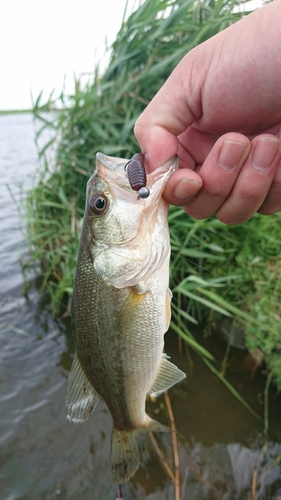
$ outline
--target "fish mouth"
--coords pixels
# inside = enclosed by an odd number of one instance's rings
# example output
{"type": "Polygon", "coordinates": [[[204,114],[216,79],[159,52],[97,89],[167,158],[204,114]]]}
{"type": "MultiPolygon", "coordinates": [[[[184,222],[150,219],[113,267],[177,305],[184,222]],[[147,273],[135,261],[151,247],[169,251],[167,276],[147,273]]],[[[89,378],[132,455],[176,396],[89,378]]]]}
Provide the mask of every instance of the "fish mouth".
{"type": "MultiPolygon", "coordinates": [[[[97,160],[97,172],[104,180],[108,182],[118,186],[123,189],[136,195],[136,192],[132,190],[126,173],[125,168],[129,160],[123,158],[107,156],[99,151],[96,156],[97,160]]],[[[165,186],[168,179],[178,169],[179,159],[177,154],[162,165],[154,170],[153,172],[147,173],[147,187],[151,190],[157,192],[153,194],[159,195],[159,191],[163,192],[165,186]],[[165,177],[161,183],[156,182],[163,177],[165,177]]]]}
{"type": "Polygon", "coordinates": [[[125,172],[125,167],[129,160],[121,158],[108,156],[100,152],[98,152],[96,156],[96,168],[98,173],[102,178],[108,182],[112,182],[116,183],[125,189],[131,189],[127,176],[125,172]]]}
{"type": "Polygon", "coordinates": [[[96,159],[103,165],[112,170],[116,171],[120,171],[124,174],[124,168],[126,164],[127,164],[129,160],[127,159],[117,157],[113,157],[105,155],[104,153],[98,152],[96,155],[96,159]]]}
{"type": "MultiPolygon", "coordinates": [[[[109,169],[119,172],[120,171],[123,175],[125,168],[126,164],[131,160],[129,159],[124,159],[124,158],[108,156],[101,152],[96,153],[96,160],[109,169]]],[[[148,176],[153,176],[154,172],[163,172],[167,171],[171,168],[174,163],[175,165],[175,170],[178,166],[178,161],[179,159],[177,155],[175,155],[168,160],[162,165],[150,173],[147,173],[148,176]]]]}

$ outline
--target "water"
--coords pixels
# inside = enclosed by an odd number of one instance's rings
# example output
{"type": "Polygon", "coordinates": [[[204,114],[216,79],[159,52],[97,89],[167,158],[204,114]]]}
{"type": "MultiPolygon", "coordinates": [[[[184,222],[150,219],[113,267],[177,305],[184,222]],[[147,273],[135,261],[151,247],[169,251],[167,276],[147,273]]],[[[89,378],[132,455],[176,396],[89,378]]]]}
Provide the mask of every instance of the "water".
{"type": "MultiPolygon", "coordinates": [[[[89,421],[82,425],[73,425],[66,421],[64,414],[64,397],[66,381],[73,353],[73,342],[68,320],[56,321],[50,316],[45,299],[37,288],[38,276],[34,276],[28,298],[24,298],[21,269],[19,259],[27,257],[17,209],[5,184],[9,184],[16,202],[22,203],[22,192],[26,193],[33,182],[37,163],[37,154],[34,142],[34,125],[30,115],[0,116],[0,168],[1,172],[0,223],[1,234],[0,247],[1,262],[0,321],[1,348],[0,353],[0,500],[51,500],[55,499],[104,500],[116,500],[116,490],[110,483],[109,464],[111,420],[105,405],[100,403],[89,421]]],[[[272,391],[270,395],[270,431],[268,441],[262,439],[263,426],[243,408],[223,385],[209,371],[197,356],[178,355],[177,340],[173,334],[168,334],[166,350],[176,364],[187,373],[187,379],[169,392],[177,428],[181,483],[181,500],[276,500],[281,499],[281,433],[280,429],[281,411],[280,398],[272,391]]],[[[124,500],[171,500],[175,498],[172,481],[164,470],[149,438],[140,439],[142,461],[140,469],[130,483],[123,487],[124,500]]],[[[243,351],[231,350],[227,374],[229,380],[259,414],[263,416],[263,403],[264,379],[262,373],[251,373],[246,364],[247,356],[243,351]]],[[[164,423],[170,424],[163,397],[148,405],[150,414],[164,423]]],[[[171,435],[156,435],[157,441],[168,463],[174,466],[171,435]]],[[[217,339],[201,339],[205,346],[221,359],[226,347],[217,339]]]]}

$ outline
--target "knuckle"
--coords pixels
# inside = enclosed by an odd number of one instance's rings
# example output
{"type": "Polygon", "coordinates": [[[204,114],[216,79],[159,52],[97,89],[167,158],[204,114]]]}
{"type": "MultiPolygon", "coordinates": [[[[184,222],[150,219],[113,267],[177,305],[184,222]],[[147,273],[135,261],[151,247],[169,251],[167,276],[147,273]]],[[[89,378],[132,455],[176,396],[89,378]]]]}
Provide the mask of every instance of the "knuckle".
{"type": "Polygon", "coordinates": [[[209,213],[207,214],[202,212],[202,209],[196,210],[195,210],[188,205],[183,207],[184,211],[191,217],[197,220],[202,220],[207,218],[213,215],[213,213],[209,213]]]}
{"type": "Polygon", "coordinates": [[[211,198],[213,199],[217,198],[222,199],[226,199],[229,194],[231,190],[232,186],[231,187],[227,184],[219,182],[213,183],[209,185],[208,184],[207,182],[204,182],[204,185],[203,189],[211,200],[211,198]]]}
{"type": "Polygon", "coordinates": [[[262,206],[258,211],[261,215],[268,216],[272,215],[277,212],[281,210],[281,206],[280,208],[276,210],[275,207],[273,207],[265,205],[266,206],[262,206]]]}
{"type": "Polygon", "coordinates": [[[258,210],[259,213],[263,215],[271,215],[273,214],[281,211],[281,203],[280,199],[278,200],[274,199],[276,200],[269,199],[269,200],[264,202],[258,210]]]}
{"type": "Polygon", "coordinates": [[[141,115],[137,120],[134,125],[134,134],[137,139],[141,134],[143,129],[143,128],[141,124],[141,115]]]}
{"type": "Polygon", "coordinates": [[[242,200],[243,198],[243,202],[251,202],[253,203],[259,200],[263,200],[265,195],[261,189],[254,189],[252,185],[247,184],[245,184],[241,186],[239,195],[242,200]]]}
{"type": "Polygon", "coordinates": [[[238,224],[243,221],[241,220],[234,214],[231,215],[222,213],[221,212],[217,212],[216,215],[217,219],[221,222],[228,225],[233,226],[238,224]]]}
{"type": "Polygon", "coordinates": [[[281,179],[279,180],[275,180],[272,184],[266,198],[265,199],[261,205],[258,211],[260,213],[263,215],[271,215],[277,212],[281,211],[281,179]]]}
{"type": "Polygon", "coordinates": [[[270,191],[280,198],[281,198],[281,177],[278,176],[278,179],[277,177],[275,178],[274,179],[271,186],[270,191]]]}

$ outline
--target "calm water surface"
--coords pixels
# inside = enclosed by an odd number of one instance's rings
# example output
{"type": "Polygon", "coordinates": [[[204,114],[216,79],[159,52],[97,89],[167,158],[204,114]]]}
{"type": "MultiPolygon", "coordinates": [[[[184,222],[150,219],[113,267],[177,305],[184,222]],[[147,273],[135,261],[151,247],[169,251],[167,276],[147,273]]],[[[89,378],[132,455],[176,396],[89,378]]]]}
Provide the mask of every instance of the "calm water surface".
{"type": "MultiPolygon", "coordinates": [[[[0,500],[50,500],[55,499],[116,500],[115,488],[110,484],[109,464],[111,420],[105,405],[100,403],[89,421],[82,425],[73,425],[66,421],[64,414],[64,397],[66,381],[73,353],[73,342],[68,321],[55,321],[48,312],[48,304],[37,288],[38,276],[33,276],[28,297],[23,297],[23,282],[19,259],[28,257],[17,208],[7,188],[7,183],[18,204],[23,205],[24,196],[34,181],[37,160],[32,117],[28,115],[0,116],[0,170],[1,174],[0,197],[0,268],[1,278],[0,301],[0,335],[1,339],[0,360],[0,500]]],[[[179,356],[176,338],[170,334],[167,338],[167,351],[177,365],[187,373],[187,379],[169,392],[175,416],[179,446],[181,485],[181,500],[281,500],[281,399],[273,391],[270,395],[270,432],[267,442],[262,438],[263,426],[243,408],[208,370],[197,356],[191,356],[192,364],[185,354],[179,356]],[[251,496],[252,483],[255,497],[251,496]]],[[[142,460],[140,469],[131,482],[124,487],[124,499],[171,500],[175,498],[173,484],[163,468],[150,440],[146,437],[140,440],[142,460]]],[[[263,415],[263,400],[264,382],[262,374],[249,372],[245,353],[233,350],[230,356],[228,378],[234,386],[259,414],[263,415]]],[[[149,413],[164,423],[170,424],[163,398],[158,398],[157,403],[149,403],[149,413]]],[[[157,441],[168,463],[173,466],[171,435],[157,435],[157,441]]],[[[223,356],[225,346],[216,339],[202,340],[219,359],[223,356]]]]}

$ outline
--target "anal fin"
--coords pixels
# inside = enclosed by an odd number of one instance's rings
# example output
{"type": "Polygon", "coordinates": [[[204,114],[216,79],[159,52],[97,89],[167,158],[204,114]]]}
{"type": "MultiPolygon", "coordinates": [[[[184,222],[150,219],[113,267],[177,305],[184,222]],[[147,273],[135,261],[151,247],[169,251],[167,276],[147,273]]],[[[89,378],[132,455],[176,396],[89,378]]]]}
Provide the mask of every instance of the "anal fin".
{"type": "Polygon", "coordinates": [[[175,365],[169,361],[167,355],[163,353],[161,362],[157,376],[149,392],[148,393],[150,396],[157,397],[163,393],[163,392],[171,387],[186,377],[186,374],[182,371],[175,365]]]}
{"type": "Polygon", "coordinates": [[[88,419],[91,414],[94,410],[100,398],[96,391],[88,380],[82,368],[76,352],[75,353],[73,361],[68,380],[67,386],[65,403],[66,407],[66,416],[71,422],[78,423],[83,422],[88,419]]]}

